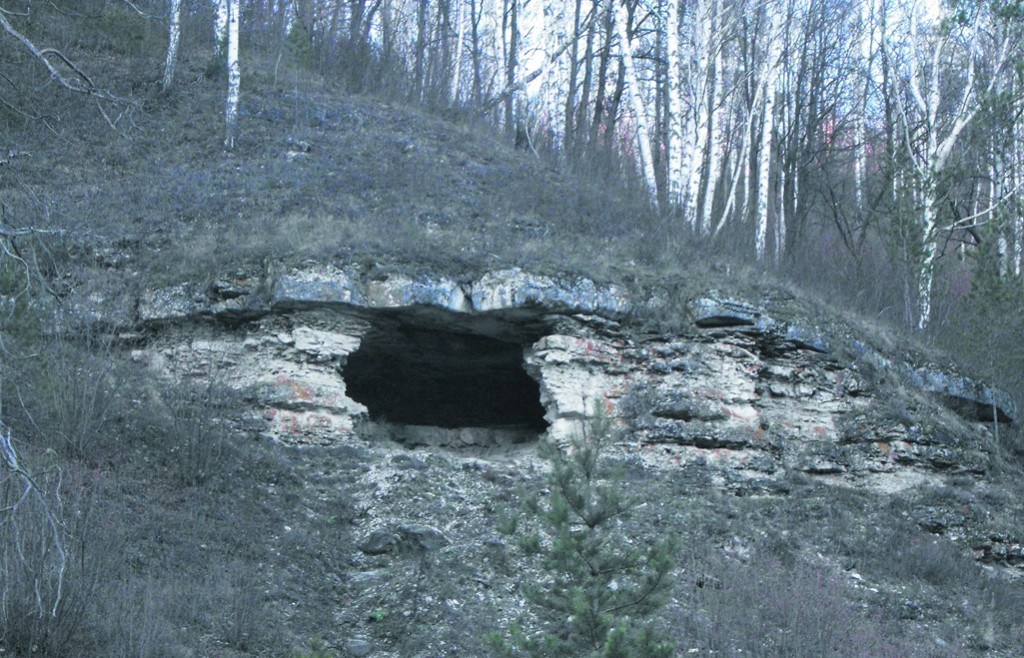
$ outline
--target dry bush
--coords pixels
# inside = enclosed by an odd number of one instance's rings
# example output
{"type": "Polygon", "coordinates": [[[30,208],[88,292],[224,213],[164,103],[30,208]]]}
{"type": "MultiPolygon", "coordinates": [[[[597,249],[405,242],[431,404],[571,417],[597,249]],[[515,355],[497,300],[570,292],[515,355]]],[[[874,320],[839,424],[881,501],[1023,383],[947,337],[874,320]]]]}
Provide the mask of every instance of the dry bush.
{"type": "Polygon", "coordinates": [[[204,382],[193,383],[183,382],[165,389],[162,397],[165,408],[165,431],[180,482],[189,486],[196,486],[206,483],[222,466],[227,447],[222,426],[222,415],[229,402],[228,393],[210,373],[204,382]]]}
{"type": "Polygon", "coordinates": [[[271,641],[274,628],[270,622],[258,581],[251,571],[251,566],[240,563],[230,564],[221,578],[219,589],[223,600],[219,607],[225,614],[223,625],[224,638],[228,645],[240,651],[249,651],[262,646],[267,646],[271,641]]]}
{"type": "Polygon", "coordinates": [[[203,572],[163,573],[127,577],[104,590],[102,603],[109,610],[102,633],[105,640],[101,655],[117,658],[183,658],[194,655],[192,648],[207,638],[216,637],[237,651],[248,652],[280,646],[277,623],[266,609],[256,581],[245,565],[214,560],[203,572]]]}
{"type": "Polygon", "coordinates": [[[918,655],[906,647],[895,644],[896,640],[881,620],[868,618],[854,603],[845,583],[824,569],[799,560],[788,563],[758,552],[751,560],[744,562],[730,558],[715,558],[703,564],[695,563],[695,572],[699,577],[689,579],[682,594],[688,612],[686,641],[719,655],[808,657],[835,656],[874,658],[918,655]]]}
{"type": "Polygon", "coordinates": [[[114,658],[182,658],[191,654],[178,645],[177,629],[166,613],[168,599],[174,595],[159,580],[152,578],[136,578],[117,583],[105,593],[111,605],[111,614],[106,618],[107,626],[105,630],[107,656],[114,658]]]}
{"type": "Polygon", "coordinates": [[[55,461],[55,454],[49,451],[31,465],[22,460],[19,473],[8,462],[0,473],[0,619],[0,646],[18,655],[73,655],[91,646],[97,595],[109,569],[111,556],[118,555],[116,534],[96,507],[97,478],[90,474],[62,469],[55,461]]]}
{"type": "Polygon", "coordinates": [[[56,339],[46,351],[38,378],[33,384],[37,402],[42,404],[35,415],[37,424],[46,428],[44,435],[61,452],[75,458],[96,462],[95,452],[101,441],[111,441],[111,427],[120,390],[120,382],[112,356],[110,338],[87,333],[79,344],[66,339],[56,339]]]}

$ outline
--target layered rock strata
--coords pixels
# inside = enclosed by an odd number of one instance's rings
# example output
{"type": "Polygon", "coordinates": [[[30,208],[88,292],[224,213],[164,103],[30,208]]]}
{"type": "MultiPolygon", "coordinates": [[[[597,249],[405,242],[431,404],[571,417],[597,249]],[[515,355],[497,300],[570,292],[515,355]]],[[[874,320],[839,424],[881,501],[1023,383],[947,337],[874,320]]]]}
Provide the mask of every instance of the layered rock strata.
{"type": "Polygon", "coordinates": [[[538,276],[516,269],[488,273],[468,282],[438,276],[364,276],[354,270],[319,267],[262,277],[228,276],[204,288],[186,285],[147,293],[137,303],[132,322],[149,330],[134,356],[171,378],[215,377],[254,404],[253,428],[285,444],[325,444],[354,438],[390,440],[449,448],[497,449],[542,437],[561,442],[584,430],[597,414],[608,416],[620,430],[621,449],[646,462],[666,467],[703,466],[720,485],[746,491],[778,489],[794,473],[901,488],[936,473],[984,473],[991,426],[1014,421],[1017,412],[1008,396],[956,373],[891,358],[860,341],[825,334],[796,318],[772,318],[764,307],[710,293],[689,301],[675,332],[644,331],[646,318],[667,311],[656,301],[634,299],[627,290],[586,280],[538,276]]]}

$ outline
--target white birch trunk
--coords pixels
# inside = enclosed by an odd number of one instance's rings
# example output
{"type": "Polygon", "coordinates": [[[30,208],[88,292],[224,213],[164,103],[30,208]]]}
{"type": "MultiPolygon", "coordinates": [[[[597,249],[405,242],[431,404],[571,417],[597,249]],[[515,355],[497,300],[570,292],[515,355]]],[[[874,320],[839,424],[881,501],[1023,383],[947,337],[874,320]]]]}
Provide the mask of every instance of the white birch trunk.
{"type": "MultiPolygon", "coordinates": [[[[916,120],[922,127],[923,139],[907,130],[904,137],[908,153],[915,169],[914,183],[919,203],[920,260],[917,264],[918,289],[917,326],[920,331],[926,329],[931,321],[932,303],[931,299],[935,265],[939,255],[942,235],[951,228],[938,225],[939,190],[938,183],[960,136],[979,110],[976,68],[980,53],[979,40],[985,32],[978,27],[984,10],[977,13],[972,24],[958,27],[958,33],[941,30],[921,30],[917,8],[911,6],[909,17],[909,44],[907,81],[910,101],[899,105],[905,124],[916,120]],[[940,113],[944,93],[948,94],[951,81],[946,79],[943,72],[949,72],[958,91],[951,114],[940,113]],[[953,70],[945,64],[959,54],[967,63],[953,70]],[[931,60],[924,65],[921,61],[924,54],[931,60]]],[[[1008,37],[1004,34],[996,45],[988,86],[979,93],[992,92],[1006,65],[1008,37]]]]}
{"type": "MultiPolygon", "coordinates": [[[[550,12],[552,27],[550,31],[554,38],[549,41],[549,48],[554,51],[563,43],[567,46],[552,64],[552,83],[551,104],[549,112],[552,124],[554,143],[560,145],[565,143],[566,130],[565,115],[561,110],[565,107],[569,90],[569,76],[571,47],[577,36],[573,33],[572,12],[567,10],[566,3],[556,0],[551,0],[550,12]]],[[[551,50],[545,52],[545,56],[550,58],[551,50]]]]}
{"type": "Polygon", "coordinates": [[[459,99],[463,53],[465,33],[465,23],[464,14],[465,0],[459,0],[459,6],[456,19],[458,24],[453,76],[450,96],[452,104],[457,104],[459,99]]]}
{"type": "Polygon", "coordinates": [[[679,34],[679,0],[667,0],[666,33],[667,74],[666,81],[667,110],[666,123],[667,128],[666,139],[666,151],[668,167],[668,199],[670,204],[683,204],[684,175],[683,170],[683,120],[680,110],[681,101],[680,94],[682,74],[682,61],[679,34]]]}
{"type": "Polygon", "coordinates": [[[637,126],[637,132],[638,149],[645,182],[652,199],[657,200],[657,190],[656,179],[650,145],[650,134],[648,121],[632,55],[632,43],[627,32],[626,19],[622,14],[621,8],[616,1],[613,17],[618,37],[620,53],[624,63],[627,91],[637,126]]]}
{"type": "MultiPolygon", "coordinates": [[[[932,239],[926,244],[922,261],[918,275],[918,330],[924,331],[930,325],[932,310],[932,290],[936,263],[939,252],[938,239],[932,239]]],[[[936,220],[935,208],[932,204],[931,195],[925,195],[922,216],[927,233],[934,235],[936,220]]]]}
{"type": "Polygon", "coordinates": [[[228,26],[230,10],[229,7],[229,0],[215,0],[215,21],[214,28],[215,50],[219,57],[226,57],[227,53],[228,35],[228,26]]]}
{"type": "Polygon", "coordinates": [[[689,73],[685,78],[689,85],[690,106],[685,115],[685,123],[682,128],[682,150],[681,159],[683,186],[682,214],[692,231],[699,228],[698,203],[702,179],[701,175],[708,135],[708,123],[710,119],[710,100],[707,95],[709,73],[711,25],[711,11],[707,0],[698,0],[693,8],[690,23],[691,52],[688,58],[689,73]]]}
{"type": "MultiPolygon", "coordinates": [[[[1021,212],[1021,204],[1016,198],[1011,215],[1013,241],[1014,245],[1012,259],[1012,269],[1013,275],[1019,277],[1022,273],[1022,256],[1024,256],[1024,217],[1021,212]]],[[[1021,128],[1021,121],[1016,121],[1013,126],[1012,131],[1013,136],[1012,145],[1012,180],[1015,190],[1020,191],[1024,185],[1024,175],[1022,175],[1022,167],[1024,167],[1024,158],[1022,158],[1022,146],[1024,146],[1024,133],[1021,128]]]]}
{"type": "MultiPolygon", "coordinates": [[[[708,140],[708,148],[707,169],[705,173],[705,195],[700,230],[702,236],[710,235],[713,209],[719,180],[721,176],[720,167],[724,128],[722,119],[724,91],[722,77],[723,56],[720,48],[715,48],[715,53],[711,80],[708,86],[708,94],[711,105],[708,121],[710,125],[708,140]]],[[[719,22],[716,15],[712,22],[710,31],[713,33],[719,22]]],[[[711,10],[717,14],[717,1],[711,10]]]]}
{"type": "Polygon", "coordinates": [[[990,158],[991,164],[990,169],[989,218],[995,225],[998,232],[997,243],[997,269],[1000,279],[1006,279],[1009,275],[1011,270],[1010,253],[1010,227],[1000,220],[995,206],[1004,196],[1003,184],[1005,172],[1003,167],[1001,154],[997,153],[995,144],[992,144],[990,158]]]}
{"type": "MultiPolygon", "coordinates": [[[[562,83],[561,76],[563,58],[560,57],[542,69],[540,90],[540,113],[542,124],[550,133],[554,143],[561,144],[565,134],[560,126],[562,117],[558,98],[566,83],[562,83]]],[[[563,33],[553,0],[544,0],[540,9],[540,26],[543,56],[544,61],[549,61],[554,51],[563,40],[563,33]]]]}
{"type": "Polygon", "coordinates": [[[227,56],[228,88],[225,115],[226,132],[225,141],[225,148],[230,150],[234,148],[238,130],[238,118],[240,93],[239,38],[240,6],[240,0],[230,0],[227,35],[227,56]]]}
{"type": "Polygon", "coordinates": [[[162,88],[167,91],[172,85],[174,76],[180,39],[180,26],[181,0],[170,0],[169,13],[169,21],[168,34],[169,38],[165,61],[164,72],[162,84],[162,88]]]}
{"type": "Polygon", "coordinates": [[[774,238],[774,261],[776,265],[780,264],[784,253],[786,237],[786,205],[785,198],[786,172],[784,167],[779,167],[778,172],[779,183],[777,209],[774,238]]]}
{"type": "Polygon", "coordinates": [[[770,181],[770,171],[772,159],[772,142],[774,130],[774,115],[777,75],[777,63],[780,55],[782,18],[779,14],[779,6],[774,3],[768,3],[767,16],[768,24],[766,28],[769,41],[763,81],[764,99],[762,118],[762,129],[758,168],[758,197],[756,209],[756,228],[755,251],[758,260],[764,260],[766,253],[769,217],[770,181]]]}

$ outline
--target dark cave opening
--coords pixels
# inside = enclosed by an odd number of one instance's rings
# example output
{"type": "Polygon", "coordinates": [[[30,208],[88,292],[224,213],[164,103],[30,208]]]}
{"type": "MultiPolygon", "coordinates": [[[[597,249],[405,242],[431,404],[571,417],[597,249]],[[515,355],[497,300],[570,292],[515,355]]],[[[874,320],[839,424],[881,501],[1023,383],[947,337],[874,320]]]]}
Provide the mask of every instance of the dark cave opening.
{"type": "Polygon", "coordinates": [[[365,335],[359,348],[349,356],[343,374],[348,395],[368,408],[370,422],[397,425],[428,426],[448,429],[483,428],[526,430],[539,434],[547,428],[538,384],[523,368],[523,344],[468,331],[445,330],[395,322],[380,324],[365,335]]]}

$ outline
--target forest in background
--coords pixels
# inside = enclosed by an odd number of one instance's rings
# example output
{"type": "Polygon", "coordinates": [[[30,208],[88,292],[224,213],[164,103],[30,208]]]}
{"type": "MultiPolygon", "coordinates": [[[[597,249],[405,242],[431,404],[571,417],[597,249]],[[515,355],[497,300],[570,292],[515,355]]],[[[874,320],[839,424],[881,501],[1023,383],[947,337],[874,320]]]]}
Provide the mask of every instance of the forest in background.
{"type": "MultiPolygon", "coordinates": [[[[759,263],[809,287],[842,294],[845,305],[903,328],[935,336],[1005,383],[1018,364],[1008,354],[1021,327],[1024,216],[1018,193],[1024,182],[1024,141],[1019,120],[1024,103],[1024,5],[1014,1],[796,0],[775,3],[750,0],[97,0],[80,2],[6,0],[0,7],[5,50],[30,57],[4,73],[0,94],[6,112],[47,122],[25,87],[61,85],[69,94],[91,97],[115,131],[136,99],[117,95],[76,62],[74,41],[51,43],[43,25],[48,20],[82,23],[118,11],[125,26],[133,16],[148,23],[138,48],[165,61],[158,87],[172,96],[179,50],[210,52],[209,72],[224,75],[225,148],[239,139],[239,104],[244,105],[244,74],[278,78],[283,68],[299,66],[352,93],[370,93],[493,124],[519,146],[578,173],[641,191],[663,220],[649,240],[759,263]]],[[[125,68],[142,53],[123,53],[125,68]]]]}

